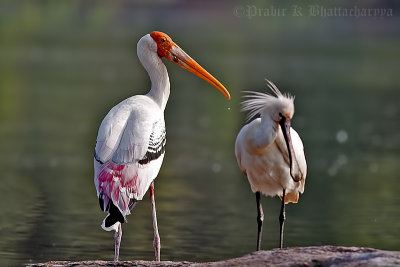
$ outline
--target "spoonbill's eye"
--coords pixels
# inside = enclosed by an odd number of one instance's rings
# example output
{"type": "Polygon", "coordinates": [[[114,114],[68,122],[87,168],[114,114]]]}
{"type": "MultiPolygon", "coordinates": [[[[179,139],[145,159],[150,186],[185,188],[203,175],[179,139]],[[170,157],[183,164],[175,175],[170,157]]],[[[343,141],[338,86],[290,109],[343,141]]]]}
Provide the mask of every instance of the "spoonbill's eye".
{"type": "Polygon", "coordinates": [[[161,40],[161,42],[165,42],[166,40],[167,39],[163,37],[159,40],[161,40]]]}

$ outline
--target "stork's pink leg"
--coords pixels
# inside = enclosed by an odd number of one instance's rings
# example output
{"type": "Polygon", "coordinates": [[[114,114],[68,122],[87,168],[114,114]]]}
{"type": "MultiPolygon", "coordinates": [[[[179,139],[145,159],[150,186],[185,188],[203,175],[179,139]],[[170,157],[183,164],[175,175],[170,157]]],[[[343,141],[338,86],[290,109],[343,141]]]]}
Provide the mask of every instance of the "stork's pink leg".
{"type": "Polygon", "coordinates": [[[153,246],[155,251],[155,255],[156,261],[160,261],[160,240],[157,223],[156,209],[155,205],[154,190],[154,182],[153,182],[150,187],[150,196],[152,212],[153,223],[154,233],[154,237],[153,246]]]}
{"type": "Polygon", "coordinates": [[[120,223],[118,227],[118,231],[116,231],[114,235],[115,241],[115,250],[114,261],[118,261],[119,259],[119,252],[120,246],[122,235],[122,229],[121,224],[120,223]]]}

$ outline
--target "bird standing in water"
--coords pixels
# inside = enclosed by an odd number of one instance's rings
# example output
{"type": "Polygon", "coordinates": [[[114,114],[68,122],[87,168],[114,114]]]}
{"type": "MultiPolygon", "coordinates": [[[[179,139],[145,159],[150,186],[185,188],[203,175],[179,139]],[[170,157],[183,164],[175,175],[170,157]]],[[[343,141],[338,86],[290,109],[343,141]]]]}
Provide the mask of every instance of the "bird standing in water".
{"type": "Polygon", "coordinates": [[[213,85],[229,99],[230,95],[223,85],[205,70],[172,41],[169,36],[161,32],[153,32],[142,37],[137,44],[137,52],[139,60],[150,76],[151,84],[151,90],[145,95],[138,95],[130,97],[112,108],[103,120],[99,129],[95,148],[94,163],[94,181],[101,209],[108,213],[101,226],[106,231],[115,230],[115,253],[114,260],[118,262],[122,230],[121,224],[124,223],[131,210],[150,188],[150,195],[152,211],[154,234],[154,247],[156,260],[160,261],[160,241],[157,223],[154,195],[154,180],[158,174],[164,157],[166,140],[166,132],[164,118],[164,112],[170,93],[170,83],[166,67],[162,61],[163,57],[175,63],[198,76],[213,85]]]}
{"type": "Polygon", "coordinates": [[[302,141],[297,133],[291,126],[291,120],[294,114],[294,97],[287,94],[282,94],[274,84],[267,80],[267,85],[276,96],[255,92],[248,92],[247,99],[242,102],[242,111],[249,111],[248,118],[252,118],[258,115],[260,116],[244,126],[240,131],[237,137],[235,145],[235,152],[238,164],[243,173],[247,176],[251,189],[256,196],[257,210],[258,233],[257,238],[257,250],[260,250],[261,244],[262,228],[264,216],[260,199],[260,193],[269,196],[279,196],[282,201],[279,219],[280,225],[280,238],[279,247],[282,248],[283,240],[283,232],[285,217],[285,204],[290,202],[297,203],[299,198],[299,192],[303,194],[304,190],[307,168],[302,141]]]}

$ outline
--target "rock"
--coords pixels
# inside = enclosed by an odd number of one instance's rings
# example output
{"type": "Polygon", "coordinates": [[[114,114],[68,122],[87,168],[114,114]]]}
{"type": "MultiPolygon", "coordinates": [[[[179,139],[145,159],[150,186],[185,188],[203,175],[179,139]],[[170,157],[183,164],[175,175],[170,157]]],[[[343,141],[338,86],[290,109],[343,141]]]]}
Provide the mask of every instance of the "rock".
{"type": "Polygon", "coordinates": [[[206,266],[209,267],[242,266],[337,266],[400,266],[400,251],[387,251],[370,248],[354,247],[322,246],[317,247],[298,247],[282,249],[276,249],[265,251],[259,251],[237,258],[215,262],[198,263],[185,261],[181,262],[163,261],[159,262],[138,260],[134,261],[122,261],[118,262],[106,261],[83,261],[79,262],[53,261],[45,263],[33,264],[27,265],[31,267],[52,267],[63,266],[67,267],[78,266],[128,266],[173,267],[179,267],[183,266],[198,267],[206,266]]]}

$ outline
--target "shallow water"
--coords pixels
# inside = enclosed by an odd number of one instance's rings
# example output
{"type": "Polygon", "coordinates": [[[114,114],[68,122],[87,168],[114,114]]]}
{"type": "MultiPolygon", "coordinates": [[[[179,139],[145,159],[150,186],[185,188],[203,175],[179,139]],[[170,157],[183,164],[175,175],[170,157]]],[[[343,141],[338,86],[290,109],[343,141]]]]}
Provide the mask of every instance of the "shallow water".
{"type": "MultiPolygon", "coordinates": [[[[213,87],[171,63],[166,63],[170,75],[172,92],[166,111],[167,135],[167,151],[162,169],[156,181],[156,201],[163,260],[210,261],[240,256],[255,250],[257,225],[255,199],[246,180],[239,171],[234,154],[234,142],[237,132],[244,123],[239,104],[242,90],[265,90],[264,77],[273,80],[281,90],[296,95],[296,112],[292,125],[300,134],[304,142],[308,166],[306,189],[298,204],[288,204],[284,246],[332,245],[365,246],[393,250],[400,250],[400,219],[398,185],[400,150],[400,126],[398,60],[395,56],[399,46],[399,20],[397,16],[381,18],[327,18],[302,16],[240,18],[234,16],[235,6],[229,3],[200,5],[138,5],[103,1],[70,3],[36,2],[9,2],[1,3],[0,16],[0,169],[1,173],[0,266],[8,266],[52,260],[113,259],[113,234],[100,229],[104,214],[99,209],[93,182],[92,157],[98,126],[110,108],[128,96],[147,92],[149,82],[136,57],[136,42],[142,35],[156,29],[167,32],[181,47],[221,81],[231,93],[233,99],[229,102],[213,87]]],[[[153,235],[149,198],[147,194],[136,207],[123,228],[121,259],[153,259],[152,239],[153,235]]],[[[263,197],[262,201],[265,215],[262,249],[278,247],[278,218],[280,199],[263,197]]]]}

